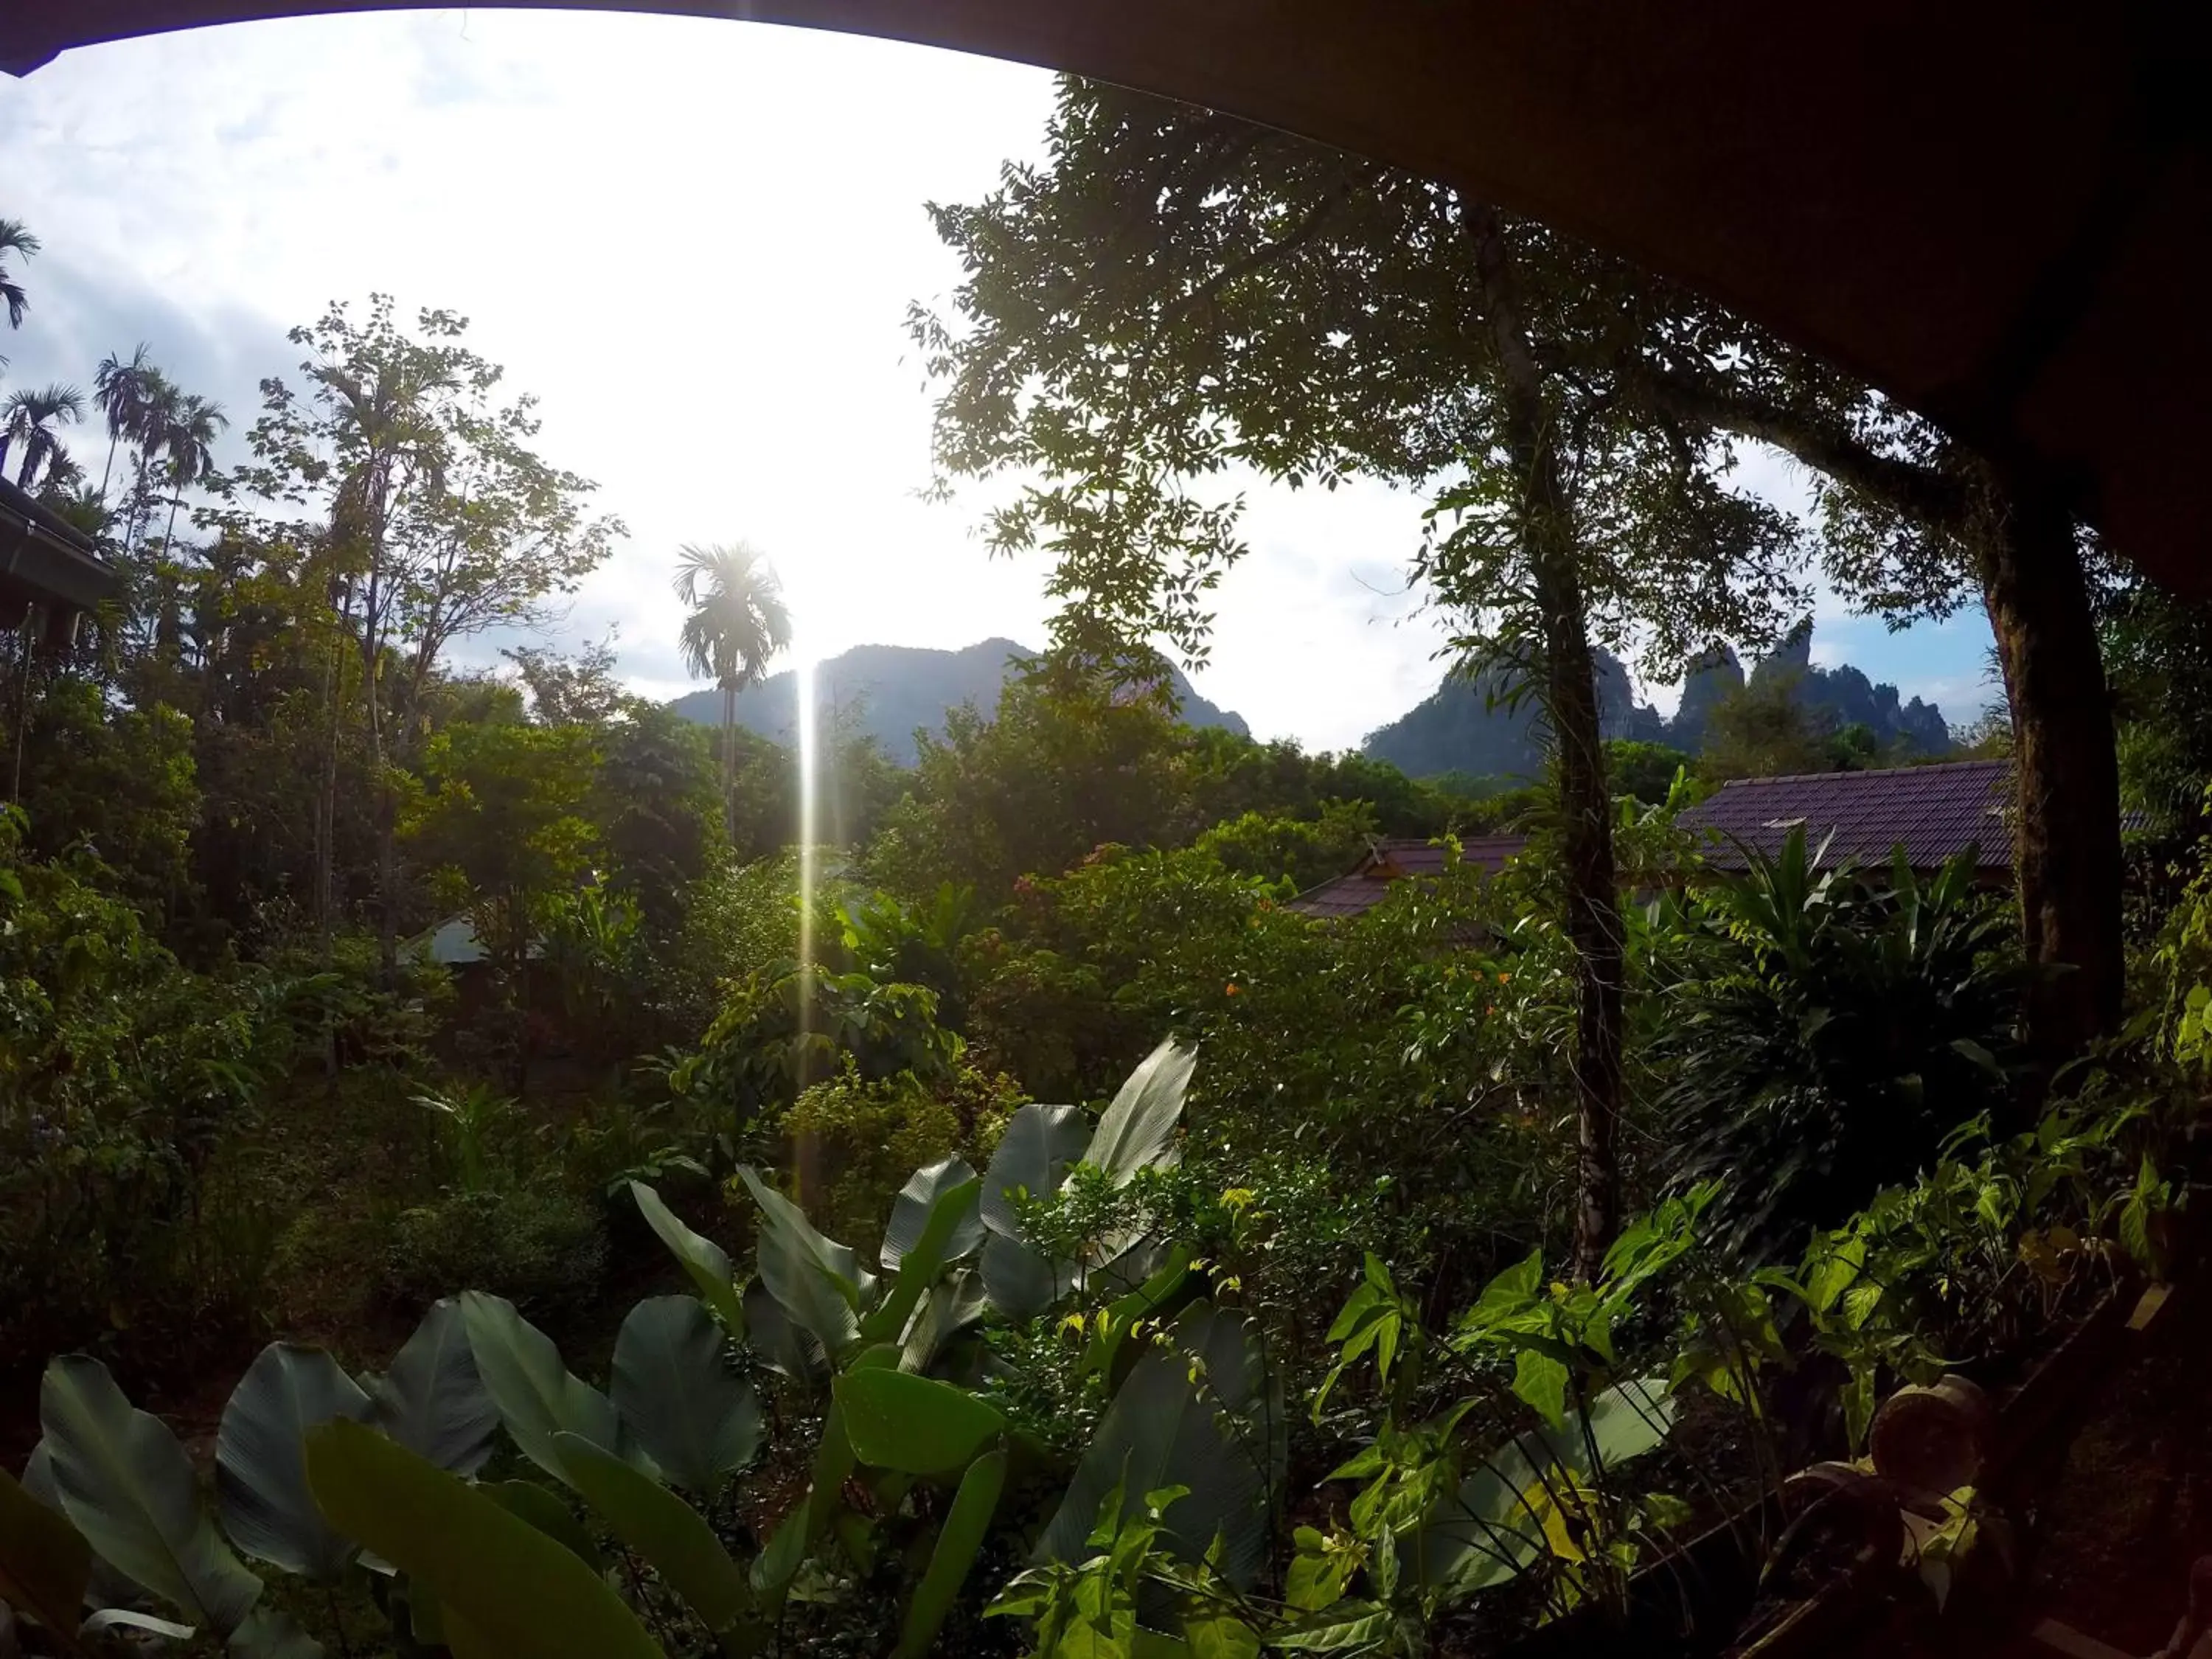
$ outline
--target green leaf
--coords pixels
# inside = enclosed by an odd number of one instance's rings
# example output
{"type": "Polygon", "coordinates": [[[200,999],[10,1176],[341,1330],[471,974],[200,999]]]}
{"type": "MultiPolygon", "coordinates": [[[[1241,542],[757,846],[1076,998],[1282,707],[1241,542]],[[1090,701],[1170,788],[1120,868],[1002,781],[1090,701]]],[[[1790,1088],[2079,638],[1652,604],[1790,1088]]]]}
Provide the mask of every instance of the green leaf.
{"type": "Polygon", "coordinates": [[[753,1170],[742,1166],[738,1172],[760,1208],[762,1220],[757,1257],[762,1281],[793,1322],[816,1336],[833,1360],[840,1360],[860,1343],[859,1311],[874,1302],[875,1279],[860,1267],[852,1249],[822,1235],[795,1205],[763,1182],[753,1170]]]}
{"type": "Polygon", "coordinates": [[[1076,1275],[1072,1266],[1054,1263],[1014,1237],[994,1232],[984,1247],[981,1260],[981,1273],[985,1291],[992,1305],[1012,1320],[1023,1321],[1040,1315],[1073,1289],[1076,1275]]]}
{"type": "Polygon", "coordinates": [[[268,1607],[258,1607],[230,1637],[226,1647],[240,1659],[322,1659],[325,1648],[301,1628],[291,1614],[268,1607]]]}
{"type": "Polygon", "coordinates": [[[625,1319],[614,1349],[611,1391],[615,1409],[632,1436],[673,1483],[709,1498],[720,1492],[732,1474],[750,1462],[760,1448],[761,1410],[752,1389],[732,1371],[726,1359],[724,1334],[702,1301],[688,1296],[670,1296],[641,1301],[625,1319]]]}
{"type": "Polygon", "coordinates": [[[1010,1194],[1022,1190],[1039,1200],[1049,1196],[1058,1188],[1066,1167],[1081,1158],[1091,1134],[1079,1110],[1072,1105],[1048,1105],[1034,1103],[1019,1107],[1007,1122],[986,1174],[980,1201],[980,1214],[987,1228],[996,1236],[1018,1243],[1020,1236],[1019,1220],[1010,1194]]]}
{"type": "Polygon", "coordinates": [[[357,1546],[329,1528],[307,1487],[301,1440],[307,1430],[340,1417],[366,1422],[373,1411],[370,1399],[325,1350],[272,1342],[257,1358],[224,1407],[218,1435],[216,1481],[222,1524],[233,1542],[245,1553],[319,1583],[336,1581],[355,1554],[357,1546]]]}
{"type": "Polygon", "coordinates": [[[1123,1519],[1140,1507],[1139,1494],[1178,1484],[1188,1490],[1165,1510],[1164,1523],[1177,1555],[1188,1561],[1201,1560],[1218,1535],[1224,1540],[1222,1571],[1233,1583],[1249,1584],[1264,1563],[1271,1483],[1280,1477],[1280,1405],[1246,1319],[1199,1304],[1184,1311],[1170,1346],[1152,1348],[1135,1366],[1110,1403],[1037,1547],[1037,1559],[1075,1562],[1085,1559],[1103,1504],[1117,1487],[1124,1491],[1123,1519]]]}
{"type": "MultiPolygon", "coordinates": [[[[880,1265],[888,1271],[900,1272],[907,1257],[915,1251],[936,1218],[939,1206],[965,1185],[975,1183],[980,1198],[981,1179],[966,1162],[956,1157],[917,1170],[897,1194],[879,1254],[880,1265]]],[[[986,1231],[977,1206],[956,1203],[957,1215],[934,1256],[938,1263],[956,1261],[981,1246],[986,1231]]]]}
{"type": "Polygon", "coordinates": [[[490,1457],[500,1422],[499,1413],[481,1380],[458,1301],[445,1297],[433,1305],[371,1391],[375,1407],[371,1420],[394,1441],[443,1469],[465,1476],[475,1474],[490,1457]]]}
{"type": "Polygon", "coordinates": [[[1512,1393],[1535,1410],[1546,1423],[1556,1428],[1565,1427],[1565,1400],[1569,1380],[1569,1368],[1559,1359],[1533,1348],[1524,1348],[1517,1354],[1512,1393]]]}
{"type": "Polygon", "coordinates": [[[464,1621],[483,1645],[511,1659],[661,1659],[660,1650],[612,1590],[568,1550],[465,1483],[361,1426],[340,1419],[310,1432],[306,1461],[312,1490],[331,1522],[428,1587],[446,1616],[449,1637],[455,1621],[464,1621]]]}
{"type": "Polygon", "coordinates": [[[748,1577],[754,1590],[765,1600],[779,1600],[787,1592],[807,1554],[828,1528],[840,1505],[843,1484],[854,1471],[856,1458],[844,1428],[842,1407],[834,1395],[817,1446],[807,1497],[796,1510],[787,1516],[752,1565],[748,1577]]]}
{"type": "Polygon", "coordinates": [[[1391,1636],[1395,1621],[1389,1609],[1362,1602],[1345,1602],[1272,1630],[1267,1637],[1268,1646],[1278,1650],[1300,1652],[1357,1653],[1378,1646],[1391,1636]]]}
{"type": "Polygon", "coordinates": [[[1603,1391],[1589,1405],[1587,1432],[1576,1422],[1545,1435],[1559,1461],[1588,1480],[1655,1449],[1665,1440],[1680,1410],[1663,1374],[1622,1382],[1603,1391]],[[1592,1468],[1589,1450],[1594,1443],[1600,1467],[1592,1468]]]}
{"type": "Polygon", "coordinates": [[[1001,1448],[984,1453],[969,1465],[939,1532],[927,1570],[912,1596],[892,1659],[921,1659],[928,1652],[975,1561],[994,1515],[1006,1479],[1008,1454],[1001,1448]]]}
{"type": "Polygon", "coordinates": [[[665,1206],[652,1186],[632,1181],[630,1192],[647,1223],[695,1283],[702,1298],[734,1338],[744,1339],[746,1325],[730,1258],[720,1246],[692,1231],[665,1206]]]}
{"type": "Polygon", "coordinates": [[[1109,1173],[1117,1186],[1124,1185],[1142,1170],[1170,1167],[1179,1157],[1174,1142],[1195,1058],[1195,1051],[1180,1047],[1170,1039],[1161,1043],[1130,1075],[1103,1115],[1083,1159],[1109,1173]]]}
{"type": "Polygon", "coordinates": [[[719,1635],[750,1618],[755,1602],[744,1571],[725,1550],[707,1522],[689,1504],[617,1458],[578,1437],[563,1434],[556,1439],[575,1486],[617,1538],[653,1567],[710,1630],[719,1635]]]}
{"type": "Polygon", "coordinates": [[[1245,1620],[1227,1611],[1211,1607],[1204,1613],[1184,1618],[1183,1639],[1192,1659],[1257,1659],[1261,1650],[1259,1636],[1245,1620]]]}
{"type": "Polygon", "coordinates": [[[31,1495],[3,1468],[0,1468],[0,1601],[37,1620],[64,1644],[72,1644],[86,1596],[92,1561],[92,1547],[70,1522],[31,1495]]]}
{"type": "Polygon", "coordinates": [[[565,1482],[567,1477],[552,1438],[560,1431],[572,1432],[608,1449],[620,1447],[619,1418],[611,1401],[567,1371],[554,1344],[502,1298],[468,1291],[459,1302],[477,1372],[509,1433],[523,1453],[541,1468],[565,1482]]]}
{"type": "Polygon", "coordinates": [[[603,1573],[606,1568],[605,1559],[586,1528],[556,1492],[532,1480],[516,1480],[480,1485],[477,1489],[501,1507],[562,1546],[596,1572],[603,1573]]]}
{"type": "Polygon", "coordinates": [[[855,1455],[866,1465],[921,1475],[942,1475],[958,1471],[1005,1433],[1007,1421],[1000,1411],[951,1384],[891,1369],[869,1368],[837,1377],[833,1389],[843,1414],[844,1429],[855,1455]]]}
{"type": "Polygon", "coordinates": [[[882,1249],[885,1264],[896,1267],[898,1275],[891,1293],[860,1324],[860,1335],[868,1341],[899,1340],[917,1304],[935,1282],[946,1262],[975,1249],[986,1237],[976,1210],[981,1183],[964,1163],[951,1159],[917,1172],[902,1192],[882,1249]]]}
{"type": "Polygon", "coordinates": [[[195,1626],[166,1620],[131,1608],[106,1607],[91,1613],[79,1628],[79,1634],[89,1636],[116,1629],[140,1631],[173,1641],[189,1641],[198,1632],[195,1626]]]}
{"type": "Polygon", "coordinates": [[[224,1545],[201,1508],[198,1483],[183,1448],[161,1420],[131,1407],[101,1364],[83,1356],[64,1356],[50,1362],[41,1386],[40,1414],[56,1486],[64,1512],[96,1553],[133,1581],[184,1610],[192,1620],[227,1634],[240,1624],[258,1597],[263,1585],[224,1545]]]}

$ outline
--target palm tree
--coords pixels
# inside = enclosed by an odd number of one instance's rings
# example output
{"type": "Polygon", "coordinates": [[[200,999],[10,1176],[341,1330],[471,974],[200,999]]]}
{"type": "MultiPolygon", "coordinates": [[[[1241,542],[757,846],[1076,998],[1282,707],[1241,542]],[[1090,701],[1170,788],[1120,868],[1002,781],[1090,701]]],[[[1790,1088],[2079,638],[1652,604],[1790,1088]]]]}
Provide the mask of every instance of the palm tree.
{"type": "Polygon", "coordinates": [[[722,692],[721,744],[726,831],[735,839],[735,702],[739,690],[758,681],[770,659],[791,645],[792,623],[777,575],[761,552],[742,541],[731,545],[683,545],[674,588],[689,611],[678,641],[686,665],[695,678],[714,678],[722,692]]]}
{"type": "Polygon", "coordinates": [[[81,420],[85,405],[81,392],[72,386],[56,383],[37,391],[20,391],[11,395],[0,412],[0,471],[3,471],[9,451],[19,443],[23,450],[15,483],[28,491],[40,467],[60,448],[55,428],[81,420]]]}
{"type": "Polygon", "coordinates": [[[111,441],[100,493],[105,497],[110,481],[114,458],[120,441],[128,436],[136,443],[143,429],[152,387],[161,376],[150,360],[149,345],[141,342],[127,362],[112,354],[101,361],[95,373],[94,404],[105,417],[111,441]]]}
{"type": "MultiPolygon", "coordinates": [[[[20,328],[28,303],[25,289],[7,273],[7,256],[12,253],[27,260],[40,250],[40,242],[20,221],[0,218],[0,304],[4,304],[11,328],[20,328]]],[[[8,361],[0,356],[0,366],[8,361]]]]}
{"type": "Polygon", "coordinates": [[[164,540],[165,553],[173,538],[174,523],[185,487],[210,477],[215,471],[211,444],[230,424],[220,404],[193,395],[182,397],[162,436],[161,447],[167,456],[173,490],[171,511],[164,540]]]}
{"type": "Polygon", "coordinates": [[[146,526],[155,499],[150,476],[156,459],[163,453],[167,436],[180,415],[184,394],[157,368],[149,365],[143,372],[131,428],[125,434],[135,450],[134,480],[128,508],[125,542],[125,552],[131,551],[146,526]]]}

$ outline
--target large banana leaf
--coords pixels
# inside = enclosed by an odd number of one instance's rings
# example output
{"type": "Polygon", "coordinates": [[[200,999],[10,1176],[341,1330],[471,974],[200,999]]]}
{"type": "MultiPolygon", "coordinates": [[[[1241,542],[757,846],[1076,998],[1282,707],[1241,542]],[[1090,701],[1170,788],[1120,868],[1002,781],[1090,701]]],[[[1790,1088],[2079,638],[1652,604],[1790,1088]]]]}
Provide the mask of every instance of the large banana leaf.
{"type": "Polygon", "coordinates": [[[980,1265],[982,1285],[991,1304],[1010,1318],[1018,1321],[1035,1318],[1073,1291],[1080,1275],[1073,1263],[1054,1263],[1012,1235],[994,1232],[983,1249],[980,1265]]]}
{"type": "Polygon", "coordinates": [[[0,1601],[40,1621],[63,1644],[71,1643],[81,1619],[93,1560],[90,1545],[68,1520],[35,1498],[3,1469],[0,1469],[0,1601]]]}
{"type": "Polygon", "coordinates": [[[554,1344],[503,1298],[469,1291],[459,1302],[477,1369],[502,1422],[521,1451],[541,1468],[565,1482],[567,1476],[552,1437],[559,1431],[570,1431],[609,1450],[619,1452],[623,1439],[618,1415],[611,1400],[568,1372],[554,1344]]]}
{"type": "MultiPolygon", "coordinates": [[[[549,1487],[527,1479],[479,1484],[476,1489],[561,1545],[597,1572],[604,1574],[608,1565],[591,1534],[560,1496],[549,1487]]],[[[584,1443],[569,1437],[573,1443],[584,1443]]]]}
{"type": "Polygon", "coordinates": [[[430,1589],[457,1656],[465,1650],[517,1659],[661,1659],[659,1648],[613,1591],[568,1550],[481,1492],[363,1427],[341,1419],[310,1432],[305,1455],[311,1488],[331,1521],[430,1589]]]}
{"type": "Polygon", "coordinates": [[[372,1421],[393,1440],[440,1468],[464,1476],[475,1474],[490,1456],[500,1422],[499,1412],[483,1384],[458,1301],[447,1297],[434,1304],[393,1359],[391,1369],[369,1389],[374,1403],[372,1421]]]}
{"type": "Polygon", "coordinates": [[[557,1437],[560,1449],[579,1492],[618,1538],[650,1565],[717,1636],[733,1631],[750,1619],[755,1603],[745,1571],[725,1550],[705,1520],[679,1498],[605,1452],[571,1435],[557,1437]]]}
{"type": "Polygon", "coordinates": [[[307,1430],[340,1416],[365,1422],[373,1409],[368,1397],[325,1350],[274,1342],[264,1348],[234,1389],[222,1412],[217,1442],[217,1489],[223,1528],[243,1553],[316,1582],[331,1583],[342,1574],[357,1547],[329,1527],[307,1490],[301,1443],[307,1430]]]}
{"type": "MultiPolygon", "coordinates": [[[[879,1253],[880,1265],[888,1271],[901,1272],[906,1260],[921,1243],[949,1197],[970,1182],[979,1182],[975,1170],[957,1156],[917,1170],[897,1194],[879,1253]]],[[[956,1261],[978,1249],[986,1233],[978,1207],[972,1199],[957,1205],[934,1260],[939,1264],[956,1261]]]]}
{"type": "Polygon", "coordinates": [[[999,1237],[1019,1240],[1019,1221],[1011,1195],[1018,1190],[1041,1200],[1056,1192],[1069,1166],[1084,1157],[1091,1133],[1078,1107],[1030,1103],[1018,1109],[1007,1123],[987,1171],[980,1200],[980,1215],[986,1227],[999,1237]]]}
{"type": "Polygon", "coordinates": [[[757,1280],[748,1285],[742,1297],[748,1333],[747,1346],[754,1358],[777,1374],[803,1383],[817,1383],[826,1380],[831,1370],[826,1351],[814,1334],[795,1324],[765,1285],[757,1280]]]}
{"type": "Polygon", "coordinates": [[[887,1367],[857,1369],[836,1379],[833,1394],[843,1413],[844,1428],[856,1457],[872,1467],[919,1475],[945,1475],[964,1468],[978,1454],[1004,1434],[1007,1420],[996,1408],[954,1385],[887,1367]]]}
{"type": "MultiPolygon", "coordinates": [[[[95,1553],[92,1557],[87,1599],[92,1607],[102,1608],[149,1606],[149,1593],[95,1553]]],[[[51,1449],[43,1438],[34,1447],[25,1465],[21,1485],[27,1494],[56,1515],[65,1516],[53,1472],[51,1449]]]]}
{"type": "Polygon", "coordinates": [[[1006,1478],[1008,1454],[1003,1447],[985,1453],[969,1466],[939,1531],[923,1577],[911,1598],[893,1659],[921,1659],[928,1652],[975,1560],[996,1510],[1006,1478]]]}
{"type": "Polygon", "coordinates": [[[747,1328],[729,1256],[719,1245],[692,1231],[666,1207],[653,1187],[632,1181],[629,1189],[644,1218],[696,1285],[701,1297],[722,1322],[732,1336],[742,1340],[747,1328]]]}
{"type": "Polygon", "coordinates": [[[129,1578],[183,1610],[192,1621],[227,1633],[239,1626],[260,1595],[262,1583],[231,1553],[201,1508],[198,1483],[182,1445],[158,1419],[131,1407],[101,1364],[85,1356],[64,1356],[49,1363],[40,1389],[40,1414],[54,1480],[64,1513],[97,1553],[129,1578]]]}
{"type": "Polygon", "coordinates": [[[901,1370],[915,1373],[928,1373],[951,1341],[979,1323],[990,1307],[980,1275],[972,1269],[962,1268],[931,1287],[927,1300],[921,1304],[902,1334],[901,1370]]]}
{"type": "Polygon", "coordinates": [[[673,1483],[708,1498],[720,1492],[732,1474],[750,1462],[759,1448],[762,1415],[752,1389],[731,1371],[726,1358],[724,1333],[701,1300],[671,1295],[640,1302],[623,1322],[613,1356],[611,1391],[616,1411],[635,1440],[673,1483]]]}
{"type": "Polygon", "coordinates": [[[1103,1504],[1118,1487],[1123,1493],[1124,1516],[1140,1513],[1146,1493],[1171,1486],[1187,1489],[1164,1511],[1164,1540],[1186,1560],[1199,1561],[1219,1537],[1221,1571],[1235,1583],[1249,1584],[1264,1564],[1273,1486],[1280,1480],[1284,1425],[1275,1383],[1264,1364],[1255,1334],[1243,1316],[1198,1304],[1179,1319],[1171,1346],[1149,1352],[1115,1394],[1036,1548],[1038,1559],[1073,1562],[1085,1559],[1103,1504]]]}
{"type": "Polygon", "coordinates": [[[1125,1184],[1143,1169],[1170,1167],[1180,1158],[1174,1139],[1195,1060],[1194,1051],[1182,1048],[1170,1040],[1162,1042],[1130,1075],[1103,1115],[1084,1155],[1085,1161],[1106,1171],[1118,1185],[1125,1184]]]}
{"type": "Polygon", "coordinates": [[[877,1285],[875,1277],[860,1266],[854,1250],[820,1234],[797,1206],[763,1182],[750,1168],[740,1167],[738,1173],[759,1206],[761,1223],[757,1254],[761,1279],[793,1321],[816,1336],[833,1360],[841,1361],[860,1343],[860,1316],[875,1304],[877,1285]]]}
{"type": "Polygon", "coordinates": [[[950,1261],[973,1249],[986,1236],[976,1211],[981,1182],[964,1163],[954,1158],[917,1172],[899,1196],[903,1210],[896,1209],[882,1251],[888,1265],[895,1257],[898,1275],[889,1295],[860,1322],[860,1335],[869,1342],[900,1339],[914,1310],[950,1261]]]}

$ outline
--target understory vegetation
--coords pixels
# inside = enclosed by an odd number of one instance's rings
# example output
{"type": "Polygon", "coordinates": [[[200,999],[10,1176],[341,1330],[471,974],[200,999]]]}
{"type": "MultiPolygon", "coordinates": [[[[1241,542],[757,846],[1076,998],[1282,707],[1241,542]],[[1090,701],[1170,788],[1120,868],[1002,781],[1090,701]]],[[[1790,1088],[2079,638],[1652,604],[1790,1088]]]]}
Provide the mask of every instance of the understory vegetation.
{"type": "MultiPolygon", "coordinates": [[[[124,591],[69,638],[22,626],[4,681],[10,805],[0,812],[0,1652],[608,1656],[1493,1654],[1565,1620],[1614,1629],[1699,1536],[1759,1516],[1808,1462],[1861,1457],[1881,1399],[1952,1373],[2002,1389],[2124,1285],[2174,1273],[2186,1247],[2212,1029],[2212,732],[2203,720],[2207,611],[2076,561],[2108,678],[2113,791],[2064,811],[2135,827],[2092,927],[1990,880],[1972,849],[1934,867],[1840,861],[1803,829],[1738,860],[1679,817],[1716,781],[1654,744],[1597,742],[1592,641],[1673,654],[1776,635],[1816,552],[1890,614],[1944,611],[1984,578],[1994,507],[1917,526],[1832,477],[1813,525],[1726,485],[1750,393],[1951,483],[1980,464],[1731,319],[1420,180],[1383,181],[1206,118],[1071,85],[1054,122],[1054,169],[939,220],[972,276],[953,322],[922,316],[949,477],[1027,468],[1046,481],[992,525],[1006,548],[1047,544],[1067,607],[1053,647],[919,744],[911,769],[833,728],[813,779],[732,712],[792,635],[769,562],[740,544],[678,554],[685,658],[726,695],[712,729],[626,691],[611,645],[458,660],[457,642],[536,629],[623,536],[448,313],[337,307],[306,328],[230,470],[211,461],[222,413],[168,386],[143,350],[100,368],[112,488],[70,471],[55,413],[18,417],[18,480],[112,562],[124,591]],[[1304,482],[1370,472],[1433,489],[1423,576],[1464,629],[1456,651],[1539,702],[1554,750],[1545,781],[1502,794],[1179,722],[1153,639],[1201,652],[1211,581],[1237,553],[1233,511],[1178,492],[1235,461],[1304,482]],[[1075,185],[1189,143],[1223,247],[1163,243],[1154,287],[1098,298],[1095,334],[1025,297],[1091,252],[1075,185]],[[1382,269],[1387,339],[1330,327],[1278,362],[1238,319],[1308,314],[1245,283],[1310,221],[1356,251],[1281,275],[1339,322],[1337,282],[1382,269]],[[1297,901],[1391,842],[1437,848],[1441,867],[1325,921],[1297,901]],[[1141,398],[1161,453],[1091,417],[1106,387],[1141,398]],[[1125,382],[1140,333],[1191,372],[1125,382]],[[1382,362],[1425,366],[1405,400],[1377,390],[1382,362]],[[1503,864],[1462,854],[1493,831],[1521,838],[1503,864]],[[1547,386],[1510,384],[1531,331],[1547,386]],[[808,787],[837,830],[802,844],[808,787]]],[[[2031,841],[2050,806],[2027,790],[1992,829],[2031,841]]]]}

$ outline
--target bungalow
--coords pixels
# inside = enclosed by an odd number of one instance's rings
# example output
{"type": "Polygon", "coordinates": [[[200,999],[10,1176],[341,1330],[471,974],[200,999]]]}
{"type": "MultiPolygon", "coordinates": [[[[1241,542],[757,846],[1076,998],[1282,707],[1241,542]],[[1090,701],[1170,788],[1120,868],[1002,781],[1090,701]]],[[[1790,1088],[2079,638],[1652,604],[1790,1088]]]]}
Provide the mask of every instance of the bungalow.
{"type": "MultiPolygon", "coordinates": [[[[1340,920],[1363,914],[1382,900],[1392,882],[1409,878],[1436,878],[1444,869],[1447,849],[1441,842],[1410,838],[1372,839],[1365,855],[1353,870],[1319,884],[1297,896],[1286,908],[1322,920],[1340,920]]],[[[1527,846],[1526,836],[1505,835],[1466,838],[1460,842],[1461,861],[1494,874],[1527,846]]]]}
{"type": "Polygon", "coordinates": [[[1978,880],[2002,885],[2012,880],[2012,764],[2008,760],[1982,760],[1863,771],[1792,775],[1731,781],[1676,819],[1681,829],[1712,832],[1703,851],[1709,868],[1738,873],[1748,867],[1747,848],[1772,858],[1793,830],[1801,830],[1821,870],[1850,864],[1877,869],[1892,863],[1894,849],[1901,847],[1912,870],[1929,874],[1972,846],[1978,880]]]}
{"type": "Polygon", "coordinates": [[[88,538],[16,485],[0,477],[0,626],[13,633],[28,627],[50,649],[73,642],[81,617],[120,592],[121,575],[98,554],[88,538]]]}

